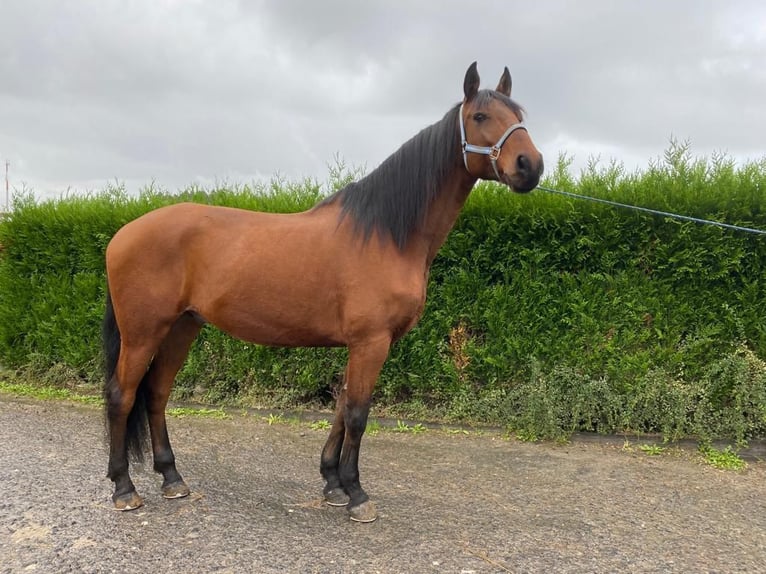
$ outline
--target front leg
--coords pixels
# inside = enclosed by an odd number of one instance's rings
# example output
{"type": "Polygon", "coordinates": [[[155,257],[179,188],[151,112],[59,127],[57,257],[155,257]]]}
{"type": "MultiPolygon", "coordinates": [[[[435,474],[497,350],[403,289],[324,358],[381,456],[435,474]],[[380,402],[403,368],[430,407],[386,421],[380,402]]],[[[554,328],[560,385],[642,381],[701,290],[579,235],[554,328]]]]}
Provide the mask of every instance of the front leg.
{"type": "Polygon", "coordinates": [[[373,522],[377,517],[377,512],[374,504],[360,484],[358,464],[360,445],[362,436],[365,430],[370,406],[369,399],[365,404],[346,407],[345,417],[346,433],[340,458],[339,471],[340,480],[344,491],[349,495],[348,510],[351,519],[360,522],[373,522]]]}
{"type": "Polygon", "coordinates": [[[349,360],[346,372],[346,394],[343,406],[343,423],[346,431],[342,442],[338,470],[338,475],[342,488],[349,497],[348,511],[352,520],[360,522],[373,522],[377,517],[376,508],[360,484],[358,464],[361,440],[365,430],[371,402],[372,391],[382,366],[387,357],[391,341],[390,335],[368,339],[349,348],[349,360]]]}

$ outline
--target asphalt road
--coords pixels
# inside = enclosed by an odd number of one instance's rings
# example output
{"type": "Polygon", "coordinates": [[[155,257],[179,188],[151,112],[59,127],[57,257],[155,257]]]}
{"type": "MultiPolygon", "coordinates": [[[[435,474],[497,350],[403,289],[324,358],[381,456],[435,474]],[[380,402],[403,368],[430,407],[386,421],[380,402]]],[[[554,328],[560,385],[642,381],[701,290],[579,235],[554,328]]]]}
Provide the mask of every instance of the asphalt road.
{"type": "Polygon", "coordinates": [[[461,573],[548,572],[766,572],[766,463],[751,463],[744,473],[717,471],[687,453],[650,457],[638,450],[595,444],[548,445],[507,441],[498,436],[457,435],[431,431],[416,435],[385,432],[364,438],[361,463],[362,481],[378,506],[381,518],[373,524],[350,523],[344,510],[323,505],[317,459],[327,432],[286,424],[270,425],[252,416],[220,420],[194,418],[170,419],[169,426],[180,469],[193,492],[186,500],[162,500],[159,477],[147,467],[134,473],[134,480],[146,503],[142,509],[124,514],[111,510],[111,482],[105,478],[106,454],[100,409],[67,404],[13,399],[0,395],[0,572],[304,572],[461,573]]]}

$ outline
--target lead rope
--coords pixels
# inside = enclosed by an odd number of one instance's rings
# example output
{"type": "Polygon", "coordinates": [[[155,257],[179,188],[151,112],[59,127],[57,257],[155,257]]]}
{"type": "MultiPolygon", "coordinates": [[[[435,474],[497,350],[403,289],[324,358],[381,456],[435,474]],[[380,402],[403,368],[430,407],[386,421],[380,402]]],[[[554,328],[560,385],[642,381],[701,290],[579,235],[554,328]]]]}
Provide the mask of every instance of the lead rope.
{"type": "Polygon", "coordinates": [[[766,230],[759,229],[724,223],[719,221],[709,220],[657,210],[649,208],[631,205],[594,197],[548,188],[541,185],[536,188],[549,193],[561,195],[578,199],[600,203],[616,207],[638,211],[652,214],[701,224],[717,226],[723,228],[750,233],[762,235],[766,235],[766,230]]]}

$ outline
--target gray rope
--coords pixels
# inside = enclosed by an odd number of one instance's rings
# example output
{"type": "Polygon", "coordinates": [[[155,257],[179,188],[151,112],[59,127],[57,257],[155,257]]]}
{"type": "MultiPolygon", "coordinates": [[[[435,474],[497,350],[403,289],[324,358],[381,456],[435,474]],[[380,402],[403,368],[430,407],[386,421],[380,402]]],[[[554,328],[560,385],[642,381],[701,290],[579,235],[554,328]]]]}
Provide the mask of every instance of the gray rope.
{"type": "Polygon", "coordinates": [[[729,229],[762,235],[766,235],[766,230],[752,228],[730,224],[667,212],[643,207],[620,203],[614,201],[557,190],[541,186],[536,188],[549,193],[557,194],[570,197],[604,204],[616,207],[624,208],[662,216],[701,224],[712,225],[724,228],[729,229]]]}

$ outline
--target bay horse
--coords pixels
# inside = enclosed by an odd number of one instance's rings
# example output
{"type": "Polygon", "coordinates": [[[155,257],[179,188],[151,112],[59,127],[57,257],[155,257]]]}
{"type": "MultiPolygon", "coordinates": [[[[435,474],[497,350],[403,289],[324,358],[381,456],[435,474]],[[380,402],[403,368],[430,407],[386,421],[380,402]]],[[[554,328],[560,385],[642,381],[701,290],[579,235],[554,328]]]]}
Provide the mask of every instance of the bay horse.
{"type": "Polygon", "coordinates": [[[275,214],[189,203],[174,204],[150,212],[121,227],[106,248],[107,298],[103,330],[106,363],[105,406],[109,447],[108,477],[114,482],[113,504],[116,510],[132,510],[144,504],[129,476],[129,456],[141,460],[147,437],[151,440],[154,470],[163,475],[162,492],[165,498],[185,497],[191,492],[177,470],[166,427],[165,410],[173,382],[203,324],[210,323],[234,337],[256,344],[278,346],[347,346],[348,360],[331,430],[321,454],[320,471],[326,483],[323,492],[327,504],[346,507],[352,521],[371,522],[377,518],[376,508],[360,484],[358,459],[375,383],[392,344],[414,327],[424,308],[430,266],[478,178],[500,181],[516,192],[528,192],[537,186],[544,164],[524,125],[522,108],[511,98],[511,77],[506,67],[495,90],[481,90],[475,61],[465,73],[463,100],[450,109],[441,120],[417,133],[367,176],[324,199],[308,211],[292,214],[275,214]]]}

